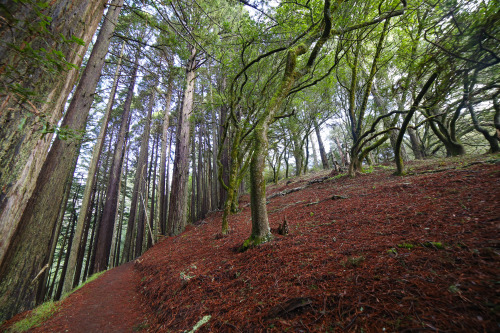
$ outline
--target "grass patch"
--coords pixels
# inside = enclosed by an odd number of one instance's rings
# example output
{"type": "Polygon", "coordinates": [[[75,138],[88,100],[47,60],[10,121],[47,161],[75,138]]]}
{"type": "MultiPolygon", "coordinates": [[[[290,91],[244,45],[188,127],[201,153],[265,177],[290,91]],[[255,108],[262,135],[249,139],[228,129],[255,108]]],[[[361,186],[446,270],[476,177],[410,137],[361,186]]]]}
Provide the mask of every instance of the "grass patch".
{"type": "Polygon", "coordinates": [[[8,332],[15,332],[13,333],[21,332],[25,332],[33,328],[38,326],[58,312],[60,307],[59,302],[54,302],[50,301],[40,305],[32,311],[30,315],[11,326],[8,332]]]}
{"type": "Polygon", "coordinates": [[[99,272],[94,274],[88,278],[88,279],[78,286],[71,291],[65,294],[61,297],[61,301],[62,300],[66,298],[70,295],[78,290],[87,284],[93,281],[106,272],[106,269],[105,271],[99,272]]]}
{"type": "Polygon", "coordinates": [[[427,248],[443,249],[446,247],[440,242],[426,242],[422,244],[422,245],[427,248]]]}
{"type": "Polygon", "coordinates": [[[403,242],[405,243],[398,244],[397,247],[401,248],[405,248],[410,250],[414,248],[415,247],[417,246],[411,243],[403,242]]]}

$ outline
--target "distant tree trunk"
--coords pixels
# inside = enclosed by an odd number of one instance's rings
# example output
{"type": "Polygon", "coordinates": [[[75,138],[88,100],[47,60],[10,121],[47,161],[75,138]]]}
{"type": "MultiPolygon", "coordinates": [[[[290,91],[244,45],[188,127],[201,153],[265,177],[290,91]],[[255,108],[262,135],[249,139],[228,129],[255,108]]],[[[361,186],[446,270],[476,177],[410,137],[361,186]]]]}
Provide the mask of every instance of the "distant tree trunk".
{"type": "MultiPolygon", "coordinates": [[[[21,232],[18,228],[22,215],[35,188],[37,179],[43,164],[46,159],[53,138],[51,133],[44,133],[42,127],[46,126],[50,129],[54,129],[61,117],[67,99],[79,74],[78,68],[81,64],[88,46],[102,17],[105,0],[82,0],[77,3],[72,0],[54,0],[45,8],[38,6],[43,2],[6,0],[2,4],[2,11],[9,15],[2,14],[0,56],[1,61],[0,70],[0,154],[0,268],[0,280],[5,280],[5,256],[10,252],[9,247],[15,246],[13,236],[21,232]],[[44,58],[40,60],[36,57],[24,56],[17,48],[24,49],[28,44],[37,52],[43,53],[40,48],[60,51],[65,61],[76,66],[75,68],[62,64],[62,69],[53,74],[48,74],[55,68],[44,58]],[[41,31],[39,24],[45,15],[51,18],[50,24],[46,25],[47,33],[41,31]],[[15,91],[16,86],[33,93],[35,97],[23,96],[15,91]],[[66,42],[74,37],[83,41],[82,45],[66,42]]],[[[30,308],[34,299],[34,285],[29,288],[11,286],[18,290],[10,290],[8,286],[0,287],[0,321],[20,311],[30,308]]],[[[17,283],[35,278],[27,272],[21,272],[22,279],[12,278],[17,283]]],[[[36,275],[45,263],[32,266],[36,275]]],[[[44,231],[51,233],[53,229],[42,227],[44,231]]]]}
{"type": "Polygon", "coordinates": [[[423,159],[425,156],[425,152],[422,146],[422,144],[417,132],[414,128],[410,127],[408,127],[408,133],[410,137],[410,140],[413,153],[414,153],[415,159],[423,159]]]}
{"type": "MultiPolygon", "coordinates": [[[[67,244],[69,239],[70,227],[68,226],[63,237],[63,242],[60,249],[56,266],[56,271],[55,271],[51,286],[49,291],[48,294],[51,299],[55,299],[55,294],[53,298],[52,295],[55,287],[56,278],[58,274],[61,265],[64,252],[66,245],[67,244]]],[[[58,286],[62,283],[63,276],[61,273],[58,282],[58,286]]]]}
{"type": "Polygon", "coordinates": [[[133,95],[137,74],[139,58],[139,51],[136,57],[134,67],[132,72],[131,79],[128,89],[126,99],[124,103],[124,109],[122,117],[116,146],[113,157],[106,196],[104,207],[102,224],[104,225],[102,232],[98,237],[101,243],[98,249],[98,258],[94,271],[99,272],[106,269],[108,261],[113,227],[118,200],[118,183],[121,176],[121,172],[124,155],[125,144],[130,122],[130,111],[133,95]]]}
{"type": "MultiPolygon", "coordinates": [[[[80,279],[83,265],[83,261],[85,256],[85,250],[87,245],[87,241],[92,222],[92,216],[90,213],[85,222],[85,224],[82,239],[80,243],[80,248],[77,253],[76,266],[74,270],[75,274],[72,274],[67,271],[67,275],[65,279],[72,279],[72,286],[73,288],[79,284],[80,279]]],[[[97,205],[96,200],[98,200],[98,193],[97,186],[95,186],[92,192],[91,201],[91,208],[90,206],[91,212],[97,205]]],[[[71,259],[71,252],[70,254],[70,261],[71,259]]],[[[64,289],[63,292],[67,292],[64,289]]],[[[70,264],[68,261],[68,266],[70,264]]],[[[68,283],[66,280],[66,284],[68,283]]]]}
{"type": "Polygon", "coordinates": [[[196,164],[196,158],[195,139],[194,130],[196,129],[192,129],[192,133],[193,132],[190,136],[192,137],[191,142],[191,167],[192,171],[191,176],[191,197],[190,214],[192,223],[196,222],[197,216],[197,209],[196,186],[197,175],[196,164]]]}
{"type": "Polygon", "coordinates": [[[342,166],[346,166],[346,165],[350,164],[350,163],[346,157],[344,153],[343,149],[338,137],[336,136],[335,135],[334,139],[336,143],[339,154],[341,158],[341,162],[342,166]]]}
{"type": "Polygon", "coordinates": [[[314,127],[318,143],[321,159],[323,169],[328,169],[329,167],[328,159],[326,153],[323,142],[321,137],[320,128],[315,119],[314,122],[314,127]]]}
{"type": "MultiPolygon", "coordinates": [[[[226,129],[224,127],[225,122],[226,124],[228,110],[226,105],[223,105],[220,110],[220,118],[219,135],[219,139],[224,141],[219,142],[219,155],[221,156],[218,174],[220,173],[222,181],[227,185],[229,182],[230,166],[230,162],[229,157],[230,153],[229,142],[230,142],[229,137],[224,136],[223,133],[226,129]]],[[[222,185],[218,188],[220,188],[218,208],[221,209],[223,208],[227,199],[227,189],[222,185]]]]}
{"type": "MultiPolygon", "coordinates": [[[[116,248],[120,247],[121,234],[122,220],[123,212],[125,208],[124,205],[124,197],[123,195],[121,203],[117,207],[115,217],[115,221],[118,219],[119,222],[115,225],[113,232],[112,242],[110,251],[109,266],[113,267],[117,266],[115,258],[116,256],[116,248]]],[[[126,186],[128,162],[122,161],[122,167],[121,176],[119,181],[118,196],[122,191],[122,187],[124,195],[126,193],[126,186]],[[124,182],[125,187],[123,189],[122,184],[124,182]]],[[[126,157],[128,160],[128,146],[126,140],[125,145],[126,157]]]]}
{"type": "Polygon", "coordinates": [[[170,105],[172,97],[173,87],[173,83],[174,71],[171,63],[169,63],[170,69],[167,90],[165,98],[165,114],[163,120],[162,132],[161,147],[160,168],[159,193],[158,215],[159,217],[160,234],[165,235],[166,233],[166,215],[167,209],[166,211],[167,202],[168,198],[166,198],[166,188],[168,187],[168,183],[166,181],[166,169],[168,129],[169,127],[170,105]]]}
{"type": "Polygon", "coordinates": [[[93,149],[91,162],[90,162],[86,184],[76,228],[74,240],[75,243],[70,254],[68,266],[68,276],[64,288],[64,292],[68,292],[74,287],[73,284],[76,266],[80,266],[80,270],[76,273],[80,276],[81,265],[77,265],[76,262],[79,252],[81,248],[80,244],[82,241],[83,232],[87,221],[92,210],[91,204],[91,196],[96,182],[99,160],[104,144],[107,128],[113,105],[118,84],[118,81],[125,43],[123,42],[117,66],[115,70],[114,80],[108,101],[105,113],[102,119],[101,128],[97,140],[93,149]]]}
{"type": "MultiPolygon", "coordinates": [[[[153,168],[152,169],[150,165],[150,176],[148,178],[150,181],[152,187],[151,192],[151,198],[150,217],[148,222],[149,224],[149,230],[154,230],[154,222],[155,202],[156,180],[157,166],[158,158],[159,138],[155,134],[156,142],[153,146],[153,151],[151,159],[153,168]],[[151,174],[152,170],[152,176],[151,174]]],[[[152,245],[153,241],[152,237],[154,236],[148,231],[147,246],[148,250],[152,245]]]]}
{"type": "MultiPolygon", "coordinates": [[[[67,178],[64,187],[64,197],[60,206],[55,229],[52,238],[50,254],[48,262],[49,266],[51,266],[53,262],[57,243],[64,219],[64,217],[69,199],[73,180],[73,176],[78,160],[78,155],[75,155],[74,158],[72,171],[71,176],[67,178]]],[[[36,303],[37,305],[43,302],[46,298],[45,294],[46,288],[46,282],[42,282],[41,286],[38,291],[36,303]]],[[[48,279],[50,270],[46,270],[42,279],[45,281],[48,279]]],[[[78,193],[79,186],[77,191],[78,193]]]]}
{"type": "Polygon", "coordinates": [[[474,129],[481,133],[488,142],[490,146],[489,153],[495,153],[500,152],[499,141],[495,131],[493,135],[489,133],[487,129],[481,126],[478,119],[472,103],[470,100],[470,92],[473,88],[476,82],[477,78],[477,72],[475,72],[471,79],[466,71],[464,74],[464,96],[463,98],[471,117],[474,129]]]}
{"type": "MultiPolygon", "coordinates": [[[[174,136],[174,132],[172,130],[170,136],[169,140],[167,156],[166,180],[165,197],[165,203],[166,201],[164,214],[167,218],[168,216],[169,207],[170,199],[170,174],[171,150],[174,136]]],[[[170,229],[168,220],[166,220],[167,225],[166,223],[165,229],[166,235],[169,234],[170,229]]]]}
{"type": "Polygon", "coordinates": [[[404,175],[404,169],[403,160],[401,154],[401,150],[400,148],[402,143],[403,137],[405,133],[409,123],[418,106],[425,95],[439,74],[433,73],[426,82],[418,95],[415,99],[408,113],[405,117],[398,136],[396,144],[395,158],[396,160],[397,170],[396,175],[404,175]]]}
{"type": "Polygon", "coordinates": [[[122,175],[124,181],[122,199],[120,206],[121,208],[120,213],[119,224],[118,228],[116,245],[115,252],[114,266],[116,267],[120,264],[121,242],[123,226],[123,222],[125,206],[125,201],[127,189],[128,169],[128,157],[129,151],[127,148],[127,156],[125,160],[125,169],[122,175]]]}
{"type": "MultiPolygon", "coordinates": [[[[134,191],[132,195],[130,214],[128,222],[132,232],[135,221],[136,210],[138,206],[142,207],[142,213],[145,214],[148,208],[143,206],[143,201],[147,202],[146,183],[146,179],[148,160],[148,152],[150,133],[150,126],[155,97],[155,91],[154,89],[149,97],[148,110],[144,125],[144,130],[141,137],[141,143],[139,157],[138,159],[134,185],[134,191]]],[[[137,224],[137,236],[135,244],[135,257],[130,256],[127,260],[131,260],[138,256],[142,253],[142,249],[144,234],[144,219],[141,215],[137,224]]],[[[129,235],[128,231],[127,227],[127,235],[129,235]]]]}
{"type": "Polygon", "coordinates": [[[75,193],[73,201],[71,224],[69,227],[70,229],[70,235],[68,241],[68,247],[65,256],[64,264],[62,270],[60,279],[58,287],[56,292],[55,299],[58,300],[61,298],[64,281],[65,275],[66,277],[66,272],[68,265],[69,256],[71,251],[72,243],[73,238],[76,224],[77,217],[75,209],[76,209],[76,202],[79,190],[79,187],[75,193]]]}
{"type": "Polygon", "coordinates": [[[182,109],[179,115],[178,124],[172,185],[171,190],[173,194],[170,197],[170,204],[168,218],[168,222],[171,227],[169,231],[169,235],[177,234],[183,231],[185,227],[187,218],[187,185],[189,169],[189,143],[190,125],[189,116],[193,108],[195,73],[197,63],[196,58],[196,48],[191,47],[191,54],[188,61],[186,71],[186,88],[184,92],[183,103],[182,109]]]}
{"type": "Polygon", "coordinates": [[[306,134],[302,141],[304,148],[305,146],[305,151],[306,151],[304,164],[303,168],[303,172],[305,175],[308,171],[309,165],[309,159],[310,155],[309,148],[309,136],[310,135],[306,134]],[[305,140],[305,145],[304,143],[305,140]]]}

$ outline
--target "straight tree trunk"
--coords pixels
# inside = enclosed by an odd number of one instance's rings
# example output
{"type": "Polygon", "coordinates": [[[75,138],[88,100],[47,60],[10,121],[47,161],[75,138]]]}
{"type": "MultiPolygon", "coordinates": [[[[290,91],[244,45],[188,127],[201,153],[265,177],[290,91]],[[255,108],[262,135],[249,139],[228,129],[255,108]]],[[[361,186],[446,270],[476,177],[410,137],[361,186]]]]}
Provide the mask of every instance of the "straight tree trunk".
{"type": "Polygon", "coordinates": [[[96,255],[96,262],[93,272],[99,272],[107,268],[111,243],[112,232],[114,224],[115,214],[118,201],[118,190],[122,167],[126,139],[126,135],[129,129],[131,106],[138,69],[139,55],[139,51],[136,55],[134,67],[132,73],[130,82],[127,93],[116,146],[113,156],[113,161],[111,165],[110,177],[106,194],[103,215],[102,226],[100,233],[97,237],[99,243],[96,255]]]}
{"type": "Polygon", "coordinates": [[[168,198],[166,198],[166,189],[168,186],[166,179],[166,174],[167,144],[169,123],[170,109],[170,105],[172,97],[173,87],[173,83],[174,71],[170,63],[170,69],[168,81],[167,92],[165,98],[165,114],[163,120],[161,143],[160,171],[159,190],[159,195],[158,214],[159,218],[160,234],[165,235],[166,233],[166,211],[167,213],[166,207],[168,198]]]}
{"type": "MultiPolygon", "coordinates": [[[[154,230],[154,224],[155,202],[156,180],[157,168],[159,143],[159,139],[157,135],[155,135],[156,139],[156,143],[153,147],[153,151],[151,159],[153,168],[150,167],[150,176],[148,177],[150,180],[152,185],[151,194],[151,204],[149,218],[148,222],[149,224],[149,230],[154,230]],[[151,176],[151,168],[153,171],[151,176]]],[[[151,233],[148,233],[147,250],[153,245],[153,241],[151,233]]]]}
{"type": "MultiPolygon", "coordinates": [[[[110,250],[109,267],[116,267],[115,261],[116,251],[117,246],[119,248],[121,233],[122,218],[124,209],[125,209],[124,205],[124,201],[123,199],[117,207],[115,218],[115,222],[118,218],[118,224],[115,223],[115,226],[113,231],[112,242],[110,250]]],[[[125,178],[125,183],[124,194],[126,191],[126,184],[127,172],[126,174],[128,163],[124,165],[124,161],[122,161],[122,167],[121,176],[119,182],[118,195],[120,195],[122,188],[123,178],[125,178]]],[[[128,151],[127,140],[125,143],[125,149],[126,153],[123,155],[128,157],[128,151]]]]}
{"type": "MultiPolygon", "coordinates": [[[[99,160],[104,144],[108,124],[118,84],[118,81],[125,43],[123,43],[118,62],[114,76],[114,80],[108,101],[105,113],[102,119],[100,132],[95,145],[93,149],[91,162],[90,162],[86,184],[76,228],[74,240],[75,244],[72,247],[72,253],[70,254],[68,268],[68,276],[64,290],[66,292],[70,291],[73,286],[77,257],[80,250],[80,244],[82,241],[83,231],[92,209],[90,205],[92,192],[95,186],[99,160]]],[[[76,273],[80,276],[80,270],[76,273]]],[[[111,22],[112,24],[116,24],[116,22],[111,22]]],[[[123,0],[121,0],[122,5],[123,4],[123,0]]],[[[112,17],[116,20],[118,18],[112,17]]]]}
{"type": "Polygon", "coordinates": [[[125,206],[125,201],[127,189],[128,169],[128,158],[129,150],[127,150],[127,156],[125,161],[124,182],[122,198],[121,204],[120,205],[121,209],[120,213],[119,226],[118,230],[116,247],[115,252],[115,258],[114,265],[115,267],[119,265],[120,264],[121,242],[122,233],[123,227],[123,222],[125,206]]]}
{"type": "MultiPolygon", "coordinates": [[[[148,152],[150,133],[150,126],[155,97],[154,89],[149,98],[148,112],[145,120],[144,129],[141,138],[141,144],[134,184],[134,191],[132,194],[130,213],[128,224],[132,232],[135,221],[136,209],[138,206],[142,206],[142,213],[145,214],[148,208],[143,206],[142,200],[147,201],[146,183],[146,179],[148,160],[148,152]]],[[[137,225],[137,234],[135,250],[135,257],[139,256],[142,252],[142,248],[144,235],[144,217],[140,216],[137,225]]],[[[129,257],[128,260],[134,259],[133,257],[129,257]]],[[[129,235],[128,230],[127,228],[127,235],[129,235]]]]}
{"type": "Polygon", "coordinates": [[[68,247],[65,255],[65,259],[61,274],[61,275],[57,291],[56,292],[55,299],[58,300],[61,298],[64,280],[65,275],[66,277],[66,272],[68,265],[68,261],[72,245],[72,240],[74,236],[74,233],[76,224],[77,216],[75,211],[76,207],[76,197],[78,194],[79,188],[78,188],[73,201],[73,208],[71,224],[70,229],[70,235],[68,241],[68,247]]]}
{"type": "Polygon", "coordinates": [[[186,69],[186,88],[184,92],[183,103],[181,111],[179,115],[177,132],[176,145],[172,183],[168,218],[168,222],[172,227],[169,231],[170,235],[178,234],[184,230],[187,220],[187,185],[189,169],[189,157],[190,125],[189,116],[193,109],[195,77],[195,72],[197,63],[196,58],[196,48],[191,47],[191,54],[188,61],[186,69]]]}
{"type": "Polygon", "coordinates": [[[17,311],[32,307],[38,284],[31,282],[40,272],[49,259],[51,238],[64,191],[64,180],[71,175],[73,158],[79,151],[81,139],[80,133],[85,130],[86,121],[93,99],[109,44],[115,25],[106,23],[109,21],[116,22],[112,17],[117,16],[122,6],[110,8],[107,15],[108,20],[104,21],[86,67],[83,73],[61,125],[64,131],[68,131],[66,140],[61,132],[53,143],[42,167],[32,195],[28,202],[29,209],[24,210],[19,221],[17,230],[8,248],[4,259],[0,267],[0,294],[2,294],[0,313],[12,314],[17,311]]]}
{"type": "MultiPolygon", "coordinates": [[[[19,233],[18,228],[22,215],[35,188],[37,179],[52,142],[52,133],[43,133],[42,127],[54,128],[62,116],[65,103],[79,74],[78,68],[82,64],[83,57],[103,15],[105,0],[84,0],[77,2],[70,0],[54,0],[45,8],[37,7],[39,3],[13,0],[2,1],[2,8],[11,15],[2,15],[3,19],[0,29],[0,37],[2,41],[0,48],[0,119],[0,196],[0,266],[5,267],[4,260],[8,251],[12,257],[13,236],[19,233]],[[29,44],[36,52],[42,47],[49,50],[53,49],[62,52],[64,60],[76,67],[67,66],[53,74],[47,74],[54,68],[35,57],[23,56],[15,47],[23,49],[29,44]],[[48,33],[40,32],[38,25],[43,18],[42,14],[51,17],[51,23],[46,26],[48,33]],[[15,85],[35,94],[23,101],[23,96],[12,90],[15,85]],[[82,44],[66,43],[59,35],[70,41],[74,37],[81,39],[82,44]]],[[[26,297],[26,293],[33,295],[33,287],[26,291],[10,290],[0,286],[0,321],[17,312],[31,307],[33,296],[26,297]],[[10,304],[7,298],[13,299],[18,305],[10,304]]],[[[5,280],[5,268],[0,272],[0,280],[5,280]]],[[[34,270],[40,269],[37,264],[34,270]]]]}
{"type": "MultiPolygon", "coordinates": [[[[73,170],[70,177],[65,181],[64,197],[60,208],[54,233],[52,237],[52,241],[49,259],[48,261],[49,265],[52,265],[57,244],[57,242],[64,219],[64,217],[71,192],[72,183],[74,178],[73,176],[78,160],[78,155],[75,155],[73,163],[73,170]]],[[[45,290],[46,282],[43,282],[41,288],[39,288],[36,303],[37,305],[43,302],[46,298],[45,294],[45,290]]],[[[49,269],[44,274],[43,280],[47,281],[49,274],[49,269]]],[[[79,190],[79,186],[77,192],[77,194],[79,190]]]]}

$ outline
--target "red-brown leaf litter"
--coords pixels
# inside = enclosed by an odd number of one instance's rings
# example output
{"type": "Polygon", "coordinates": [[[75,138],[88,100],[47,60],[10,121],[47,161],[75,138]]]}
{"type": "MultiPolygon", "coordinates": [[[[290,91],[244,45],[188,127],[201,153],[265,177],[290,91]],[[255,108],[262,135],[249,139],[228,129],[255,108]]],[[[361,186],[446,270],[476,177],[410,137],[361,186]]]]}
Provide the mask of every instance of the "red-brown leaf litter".
{"type": "Polygon", "coordinates": [[[134,263],[135,273],[127,266],[113,269],[66,300],[61,311],[35,332],[124,332],[143,329],[153,332],[189,332],[205,315],[211,318],[196,332],[500,332],[500,257],[500,161],[497,156],[483,156],[472,159],[444,159],[437,162],[415,162],[407,164],[409,175],[403,177],[393,176],[394,168],[375,167],[373,172],[352,178],[345,176],[329,177],[327,172],[310,175],[268,188],[268,196],[289,189],[307,186],[295,192],[270,198],[268,203],[269,221],[274,233],[273,241],[241,253],[236,251],[250,234],[251,222],[248,195],[240,197],[240,212],[230,217],[230,235],[220,236],[221,212],[214,212],[178,236],[163,239],[134,263]],[[129,295],[132,304],[125,305],[117,289],[140,292],[141,302],[129,295]],[[275,231],[286,216],[290,234],[281,237],[275,231]]]}

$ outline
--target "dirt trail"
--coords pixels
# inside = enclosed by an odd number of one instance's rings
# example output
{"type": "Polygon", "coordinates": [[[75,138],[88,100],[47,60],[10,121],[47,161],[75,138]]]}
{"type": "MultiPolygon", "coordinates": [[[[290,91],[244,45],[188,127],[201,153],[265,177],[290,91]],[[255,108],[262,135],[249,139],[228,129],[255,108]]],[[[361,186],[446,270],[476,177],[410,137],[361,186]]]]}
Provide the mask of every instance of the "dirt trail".
{"type": "Polygon", "coordinates": [[[140,296],[135,289],[138,277],[133,268],[133,263],[124,264],[107,272],[97,280],[90,283],[70,296],[62,303],[60,311],[45,323],[30,332],[72,332],[76,333],[103,332],[136,332],[141,330],[144,316],[140,303],[140,296]]]}

